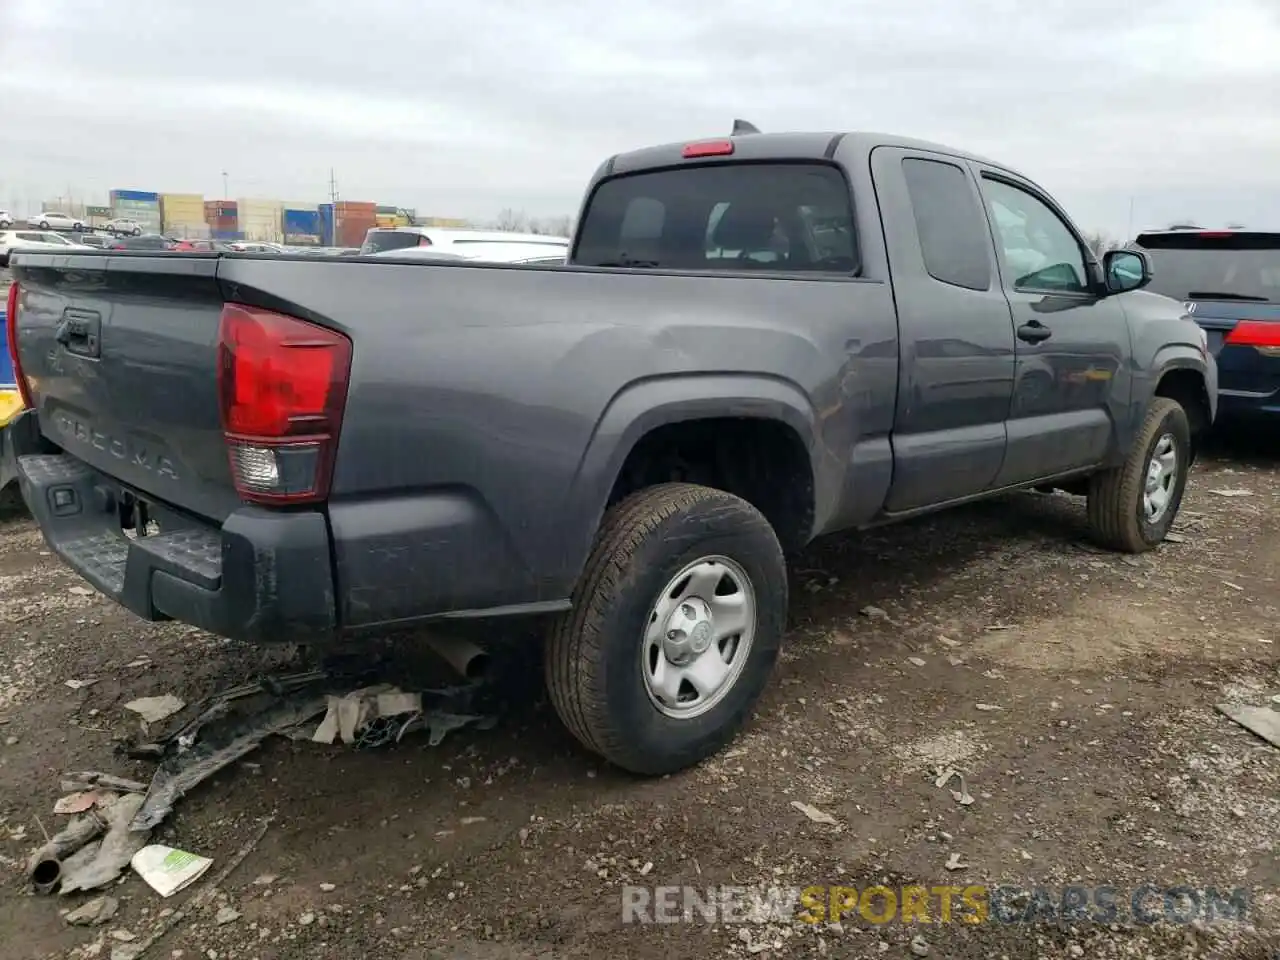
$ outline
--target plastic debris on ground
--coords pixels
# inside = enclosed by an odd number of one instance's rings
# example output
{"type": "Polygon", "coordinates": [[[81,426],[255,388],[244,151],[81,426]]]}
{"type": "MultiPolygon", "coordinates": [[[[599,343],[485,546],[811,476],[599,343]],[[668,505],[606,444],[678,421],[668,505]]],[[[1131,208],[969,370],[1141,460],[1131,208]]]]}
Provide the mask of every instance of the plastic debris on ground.
{"type": "Polygon", "coordinates": [[[168,846],[156,844],[144,847],[135,853],[131,862],[133,868],[151,888],[165,898],[184,889],[204,874],[213,863],[211,859],[168,846]]]}
{"type": "Polygon", "coordinates": [[[182,710],[186,706],[185,701],[171,694],[159,696],[140,698],[125,704],[126,709],[138,714],[146,724],[158,723],[172,716],[182,710]]]}
{"type": "Polygon", "coordinates": [[[64,918],[67,923],[74,926],[98,926],[112,919],[118,911],[119,902],[116,898],[108,896],[100,896],[87,901],[82,905],[68,913],[64,918]]]}
{"type": "Polygon", "coordinates": [[[1238,703],[1218,703],[1215,709],[1242,727],[1274,746],[1280,747],[1280,712],[1268,707],[1259,707],[1238,703]]]}
{"type": "Polygon", "coordinates": [[[412,731],[427,730],[429,745],[438,745],[448,733],[470,724],[483,728],[492,727],[497,718],[460,711],[471,702],[478,683],[409,693],[391,684],[374,684],[339,693],[332,689],[341,681],[324,671],[260,678],[204,700],[196,717],[161,739],[127,748],[131,756],[158,760],[160,764],[146,792],[146,798],[133,823],[134,830],[152,829],[166,818],[176,801],[198,784],[255,749],[270,736],[279,735],[325,743],[341,742],[362,750],[397,742],[412,731]],[[232,709],[241,701],[259,701],[257,709],[232,709]]]}
{"type": "Polygon", "coordinates": [[[448,733],[469,725],[487,729],[496,723],[495,717],[470,711],[481,682],[473,679],[464,685],[410,692],[390,684],[371,684],[368,670],[363,673],[364,683],[351,690],[353,675],[331,676],[327,671],[316,670],[281,676],[264,676],[211,697],[190,708],[174,694],[134,700],[125,705],[148,725],[164,722],[185,710],[195,715],[154,740],[126,744],[121,750],[134,758],[159,762],[149,784],[98,771],[67,772],[60,778],[63,795],[54,806],[55,813],[75,818],[31,855],[28,862],[28,877],[36,892],[48,894],[97,889],[113,881],[130,865],[162,896],[170,896],[200,877],[212,862],[194,853],[149,843],[151,831],[167,817],[178,800],[198,784],[257,748],[266,738],[275,735],[365,749],[395,743],[412,731],[427,730],[429,745],[438,745],[448,733]]]}

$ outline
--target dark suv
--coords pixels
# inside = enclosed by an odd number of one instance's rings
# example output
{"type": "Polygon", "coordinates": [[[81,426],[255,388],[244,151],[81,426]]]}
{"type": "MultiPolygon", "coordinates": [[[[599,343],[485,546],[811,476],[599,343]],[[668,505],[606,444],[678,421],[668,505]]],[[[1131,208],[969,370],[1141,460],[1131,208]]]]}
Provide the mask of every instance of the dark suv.
{"type": "Polygon", "coordinates": [[[1280,233],[1239,230],[1171,229],[1140,234],[1130,247],[1145,252],[1151,261],[1153,278],[1148,289],[1185,302],[1186,309],[1206,332],[1210,348],[1217,359],[1219,374],[1219,419],[1280,418],[1280,233]]]}

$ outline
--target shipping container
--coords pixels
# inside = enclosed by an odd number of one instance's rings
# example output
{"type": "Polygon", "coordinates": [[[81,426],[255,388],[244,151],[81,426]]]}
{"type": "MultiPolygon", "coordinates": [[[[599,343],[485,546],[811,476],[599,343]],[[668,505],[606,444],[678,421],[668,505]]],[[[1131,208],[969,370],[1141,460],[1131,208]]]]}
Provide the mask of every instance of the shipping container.
{"type": "Polygon", "coordinates": [[[197,224],[182,223],[174,225],[165,225],[163,231],[164,236],[174,239],[207,239],[211,236],[212,226],[202,222],[197,224]]]}
{"type": "Polygon", "coordinates": [[[417,222],[420,226],[431,227],[465,229],[471,226],[470,222],[463,218],[429,217],[422,217],[417,222]]]}
{"type": "Polygon", "coordinates": [[[240,241],[245,239],[243,233],[235,230],[212,230],[211,235],[212,239],[227,241],[240,241]]]}
{"type": "Polygon", "coordinates": [[[335,212],[340,215],[360,215],[372,220],[377,211],[377,205],[372,202],[340,201],[335,205],[335,212]]]}
{"type": "Polygon", "coordinates": [[[360,247],[364,242],[365,237],[368,231],[376,226],[375,216],[370,212],[363,215],[352,214],[344,215],[340,212],[336,214],[337,221],[335,227],[337,246],[344,247],[360,247]]]}
{"type": "Polygon", "coordinates": [[[238,229],[243,233],[247,241],[282,242],[282,202],[275,200],[242,199],[237,202],[238,229]]]}
{"type": "Polygon", "coordinates": [[[402,223],[400,218],[394,214],[388,214],[378,213],[375,217],[375,222],[378,227],[385,228],[392,228],[400,226],[407,225],[407,223],[402,223]]]}
{"type": "Polygon", "coordinates": [[[122,201],[134,201],[146,203],[158,203],[160,194],[153,192],[126,190],[111,190],[109,195],[110,205],[114,208],[122,201]]]}
{"type": "Polygon", "coordinates": [[[321,245],[322,235],[320,211],[317,204],[286,203],[283,212],[283,231],[285,243],[295,245],[321,245]]]}
{"type": "Polygon", "coordinates": [[[322,244],[326,246],[335,246],[334,215],[334,205],[331,203],[319,204],[320,225],[322,244]]]}
{"type": "Polygon", "coordinates": [[[204,199],[202,195],[192,194],[162,194],[160,198],[161,222],[163,231],[166,235],[185,239],[192,238],[207,238],[209,229],[204,216],[204,199]]]}
{"type": "Polygon", "coordinates": [[[399,208],[393,205],[377,205],[375,208],[375,213],[381,215],[395,215],[399,212],[399,208]]]}

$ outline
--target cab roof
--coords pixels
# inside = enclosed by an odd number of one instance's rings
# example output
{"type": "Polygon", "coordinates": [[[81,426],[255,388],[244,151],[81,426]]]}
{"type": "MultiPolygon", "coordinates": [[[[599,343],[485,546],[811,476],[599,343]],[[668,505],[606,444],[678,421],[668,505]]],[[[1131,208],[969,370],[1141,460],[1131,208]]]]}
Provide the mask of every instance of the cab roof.
{"type": "Polygon", "coordinates": [[[799,132],[795,133],[755,133],[723,137],[709,137],[648,147],[615,155],[600,166],[595,179],[626,173],[683,165],[689,163],[784,160],[831,160],[837,152],[867,155],[876,147],[884,146],[932,152],[981,163],[1020,176],[1024,176],[1008,166],[985,157],[949,146],[897,135],[872,132],[799,132]],[[719,157],[684,157],[685,146],[707,142],[733,143],[732,153],[719,157]]]}

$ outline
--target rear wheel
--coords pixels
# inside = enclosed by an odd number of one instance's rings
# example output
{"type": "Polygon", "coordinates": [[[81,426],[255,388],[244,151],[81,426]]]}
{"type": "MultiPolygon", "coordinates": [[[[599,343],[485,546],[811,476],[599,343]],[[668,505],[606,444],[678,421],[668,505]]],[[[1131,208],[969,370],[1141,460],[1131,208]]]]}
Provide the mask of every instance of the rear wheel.
{"type": "Polygon", "coordinates": [[[1157,396],[1152,402],[1127,459],[1121,467],[1098,474],[1091,479],[1088,497],[1088,517],[1095,537],[1103,546],[1129,553],[1146,552],[1161,543],[1175,520],[1185,489],[1191,462],[1191,435],[1187,413],[1176,401],[1157,396]]]}
{"type": "Polygon", "coordinates": [[[41,229],[48,230],[50,227],[48,220],[42,220],[39,225],[41,229]]]}
{"type": "Polygon", "coordinates": [[[663,484],[634,493],[607,512],[577,591],[574,608],[554,625],[547,643],[545,673],[551,698],[564,724],[582,744],[624,769],[649,776],[672,772],[699,762],[722,748],[744,723],[763,690],[778,655],[786,618],[787,586],[785,562],[777,538],[765,518],[746,501],[719,490],[690,484],[663,484]]]}

